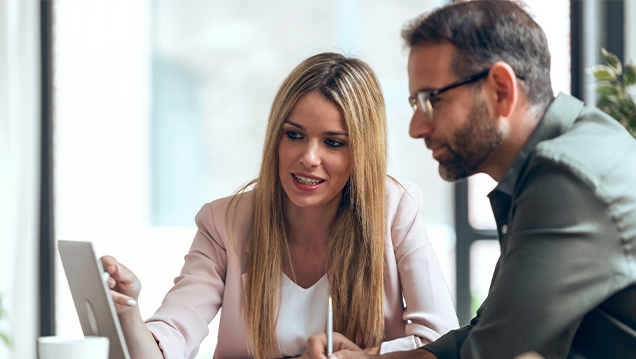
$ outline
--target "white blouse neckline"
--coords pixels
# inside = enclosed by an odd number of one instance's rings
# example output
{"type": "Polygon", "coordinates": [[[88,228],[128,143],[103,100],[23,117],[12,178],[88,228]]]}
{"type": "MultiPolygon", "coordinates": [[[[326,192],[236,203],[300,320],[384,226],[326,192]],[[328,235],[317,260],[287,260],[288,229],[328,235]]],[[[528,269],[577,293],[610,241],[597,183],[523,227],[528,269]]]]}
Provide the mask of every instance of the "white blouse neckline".
{"type": "Polygon", "coordinates": [[[327,300],[329,293],[329,286],[327,274],[323,275],[319,280],[310,287],[304,288],[294,282],[283,273],[281,274],[281,284],[282,292],[278,323],[279,333],[279,340],[281,352],[285,357],[293,357],[302,355],[307,347],[307,340],[311,335],[324,332],[326,328],[327,312],[327,300]]]}

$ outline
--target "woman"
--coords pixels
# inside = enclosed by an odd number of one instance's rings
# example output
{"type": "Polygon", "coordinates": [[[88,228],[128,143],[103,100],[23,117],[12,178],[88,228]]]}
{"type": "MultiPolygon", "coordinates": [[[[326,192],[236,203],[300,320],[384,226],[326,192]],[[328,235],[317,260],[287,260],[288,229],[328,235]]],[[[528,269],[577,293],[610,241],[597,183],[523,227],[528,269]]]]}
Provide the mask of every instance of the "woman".
{"type": "Polygon", "coordinates": [[[280,86],[270,112],[259,178],[233,196],[206,204],[196,217],[198,231],[179,277],[157,312],[144,323],[135,304],[140,290],[139,280],[111,257],[103,257],[104,267],[110,275],[109,284],[132,357],[152,358],[193,358],[208,331],[207,326],[222,306],[216,357],[290,357],[303,355],[309,335],[325,331],[327,295],[333,296],[334,328],[372,353],[411,349],[433,340],[458,325],[449,292],[421,221],[419,189],[413,185],[402,185],[386,176],[386,118],[382,93],[373,72],[364,62],[332,53],[323,53],[309,58],[296,67],[280,86]]]}

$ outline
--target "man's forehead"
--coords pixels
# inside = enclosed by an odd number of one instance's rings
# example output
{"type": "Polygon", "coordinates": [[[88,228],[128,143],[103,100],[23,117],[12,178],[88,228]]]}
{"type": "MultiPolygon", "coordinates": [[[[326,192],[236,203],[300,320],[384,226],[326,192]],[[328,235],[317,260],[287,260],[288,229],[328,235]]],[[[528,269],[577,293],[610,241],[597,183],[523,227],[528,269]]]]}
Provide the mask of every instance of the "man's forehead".
{"type": "Polygon", "coordinates": [[[408,61],[409,87],[412,92],[422,89],[426,90],[427,88],[434,89],[445,85],[455,78],[451,71],[453,56],[456,50],[452,44],[446,43],[430,43],[432,44],[416,45],[411,48],[408,61]]]}

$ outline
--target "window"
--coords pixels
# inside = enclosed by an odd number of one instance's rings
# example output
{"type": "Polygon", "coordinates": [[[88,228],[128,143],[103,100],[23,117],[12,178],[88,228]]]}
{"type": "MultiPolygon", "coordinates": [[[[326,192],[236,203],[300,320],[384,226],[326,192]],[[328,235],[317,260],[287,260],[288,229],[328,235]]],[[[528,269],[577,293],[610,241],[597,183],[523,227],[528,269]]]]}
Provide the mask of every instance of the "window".
{"type": "MultiPolygon", "coordinates": [[[[193,0],[180,2],[159,0],[126,2],[85,1],[79,2],[55,1],[54,56],[55,106],[54,119],[56,226],[58,239],[93,241],[99,255],[110,254],[131,268],[144,283],[139,303],[143,318],[148,318],[157,309],[178,273],[195,233],[194,216],[204,203],[229,195],[257,175],[266,120],[273,95],[286,74],[304,58],[321,51],[337,51],[363,58],[375,69],[383,87],[389,119],[390,174],[419,184],[424,193],[424,217],[429,225],[429,234],[451,285],[453,281],[454,237],[452,227],[452,186],[439,179],[436,162],[426,154],[422,141],[408,140],[408,125],[412,111],[409,105],[406,66],[407,54],[399,32],[405,21],[440,4],[443,0],[394,1],[370,0],[302,1],[287,0],[264,3],[250,0],[224,1],[193,0]]],[[[82,335],[62,268],[58,261],[57,286],[57,335],[82,335]]],[[[211,358],[216,343],[215,323],[198,356],[211,358]]]]}

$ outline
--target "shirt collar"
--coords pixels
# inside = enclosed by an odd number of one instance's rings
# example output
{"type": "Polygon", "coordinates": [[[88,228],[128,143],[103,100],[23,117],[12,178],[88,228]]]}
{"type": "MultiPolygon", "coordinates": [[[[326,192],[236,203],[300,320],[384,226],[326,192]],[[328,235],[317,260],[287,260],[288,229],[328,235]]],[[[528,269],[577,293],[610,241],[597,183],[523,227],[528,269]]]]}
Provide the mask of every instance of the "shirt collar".
{"type": "Polygon", "coordinates": [[[552,101],[544,115],[524,146],[496,187],[489,195],[490,198],[495,192],[502,192],[510,196],[514,188],[522,167],[530,153],[532,153],[539,143],[556,137],[571,127],[578,115],[583,105],[581,101],[571,96],[561,93],[552,101]]]}

